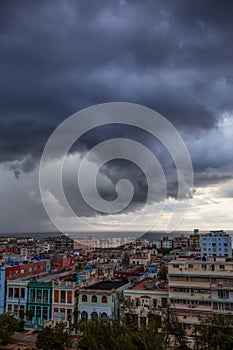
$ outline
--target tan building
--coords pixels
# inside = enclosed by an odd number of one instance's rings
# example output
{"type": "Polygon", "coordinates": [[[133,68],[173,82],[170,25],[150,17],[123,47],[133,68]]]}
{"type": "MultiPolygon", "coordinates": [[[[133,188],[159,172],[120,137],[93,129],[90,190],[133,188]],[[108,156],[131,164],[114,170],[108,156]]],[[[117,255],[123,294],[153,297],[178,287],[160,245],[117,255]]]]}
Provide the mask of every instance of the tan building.
{"type": "Polygon", "coordinates": [[[67,321],[73,323],[74,321],[74,313],[77,309],[78,293],[78,282],[64,281],[57,280],[52,282],[52,321],[58,322],[59,321],[67,321]]]}
{"type": "Polygon", "coordinates": [[[169,298],[167,286],[155,280],[144,280],[136,285],[131,289],[124,290],[123,295],[124,295],[125,305],[122,309],[127,324],[127,316],[133,313],[135,321],[138,325],[140,327],[148,323],[148,314],[152,313],[161,315],[161,312],[167,308],[169,298]]]}
{"type": "Polygon", "coordinates": [[[191,328],[191,325],[199,322],[199,318],[214,313],[220,313],[224,314],[228,313],[233,314],[233,261],[228,261],[223,257],[206,261],[196,260],[174,260],[168,263],[169,297],[171,310],[177,315],[179,319],[187,328],[191,328]]]}

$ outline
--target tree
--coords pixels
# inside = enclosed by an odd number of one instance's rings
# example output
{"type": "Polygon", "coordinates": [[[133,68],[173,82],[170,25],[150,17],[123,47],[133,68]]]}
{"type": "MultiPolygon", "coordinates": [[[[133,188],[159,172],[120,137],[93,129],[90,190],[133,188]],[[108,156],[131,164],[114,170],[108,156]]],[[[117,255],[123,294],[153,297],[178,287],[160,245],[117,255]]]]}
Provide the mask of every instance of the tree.
{"type": "Polygon", "coordinates": [[[12,316],[7,315],[5,314],[1,314],[0,317],[0,342],[3,346],[4,345],[8,344],[11,340],[12,335],[18,330],[18,323],[16,319],[12,316]]]}
{"type": "Polygon", "coordinates": [[[162,264],[159,269],[158,275],[157,276],[159,280],[167,282],[165,281],[167,281],[167,277],[168,269],[167,265],[163,264],[162,264]]]}
{"type": "Polygon", "coordinates": [[[64,350],[66,346],[67,347],[71,346],[72,344],[72,338],[68,329],[66,329],[66,324],[62,322],[56,324],[55,327],[48,326],[41,330],[37,337],[36,343],[36,347],[39,349],[48,350],[64,350]]]}
{"type": "Polygon", "coordinates": [[[164,340],[165,346],[165,348],[170,348],[168,347],[173,343],[176,350],[187,350],[189,349],[185,330],[184,329],[178,319],[177,316],[170,312],[169,307],[168,307],[162,321],[162,331],[164,332],[165,336],[164,340]]]}
{"type": "Polygon", "coordinates": [[[195,339],[195,350],[233,350],[233,317],[230,315],[212,315],[212,316],[204,318],[200,320],[200,324],[196,326],[194,331],[195,339]]]}

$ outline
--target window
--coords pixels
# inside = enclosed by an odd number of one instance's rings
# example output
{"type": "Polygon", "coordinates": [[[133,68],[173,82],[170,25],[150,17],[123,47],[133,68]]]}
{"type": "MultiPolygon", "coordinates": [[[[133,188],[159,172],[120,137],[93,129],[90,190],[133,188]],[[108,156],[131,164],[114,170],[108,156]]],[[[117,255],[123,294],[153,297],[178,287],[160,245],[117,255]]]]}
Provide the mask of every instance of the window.
{"type": "Polygon", "coordinates": [[[92,302],[96,303],[97,302],[97,298],[96,295],[93,295],[92,298],[92,302]]]}
{"type": "Polygon", "coordinates": [[[48,319],[48,308],[47,307],[43,307],[43,319],[46,320],[48,319]]]}
{"type": "Polygon", "coordinates": [[[179,268],[179,265],[178,264],[174,264],[173,267],[174,268],[179,268]]]}
{"type": "Polygon", "coordinates": [[[67,303],[72,303],[72,291],[67,291],[67,303]]]}
{"type": "Polygon", "coordinates": [[[166,308],[167,306],[167,298],[161,298],[161,304],[162,308],[166,308]]]}
{"type": "Polygon", "coordinates": [[[91,316],[91,320],[97,320],[98,318],[98,313],[96,312],[92,312],[91,316]]]}
{"type": "Polygon", "coordinates": [[[188,267],[189,269],[193,269],[193,264],[189,264],[188,267]]]}
{"type": "Polygon", "coordinates": [[[83,311],[81,314],[81,319],[83,320],[87,320],[88,319],[88,315],[86,311],[83,311]]]}
{"type": "Polygon", "coordinates": [[[13,295],[13,288],[9,288],[8,293],[8,297],[12,297],[13,295]]]}
{"type": "Polygon", "coordinates": [[[225,270],[225,265],[219,265],[219,269],[221,270],[225,270]]]}
{"type": "Polygon", "coordinates": [[[218,298],[221,299],[229,299],[229,291],[220,290],[222,291],[218,291],[218,298]]]}
{"type": "Polygon", "coordinates": [[[60,302],[62,303],[66,303],[66,291],[62,290],[60,292],[60,302]]]}
{"type": "Polygon", "coordinates": [[[54,302],[58,303],[59,301],[59,294],[58,290],[54,290],[54,302]]]}
{"type": "Polygon", "coordinates": [[[87,302],[87,295],[82,295],[82,302],[87,302]]]}
{"type": "Polygon", "coordinates": [[[25,289],[23,288],[21,288],[21,293],[20,298],[24,299],[25,297],[25,289]]]}
{"type": "Polygon", "coordinates": [[[105,322],[108,320],[108,317],[106,313],[104,311],[101,315],[101,320],[105,322]]]}
{"type": "Polygon", "coordinates": [[[107,303],[107,297],[106,296],[102,296],[102,303],[107,303]]]}

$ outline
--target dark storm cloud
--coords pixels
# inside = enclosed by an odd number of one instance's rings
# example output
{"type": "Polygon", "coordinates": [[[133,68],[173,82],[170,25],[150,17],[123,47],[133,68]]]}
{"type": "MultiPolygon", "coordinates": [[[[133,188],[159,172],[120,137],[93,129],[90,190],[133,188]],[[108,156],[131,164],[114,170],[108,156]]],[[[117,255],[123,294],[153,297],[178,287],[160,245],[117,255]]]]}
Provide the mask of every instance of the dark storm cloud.
{"type": "MultiPolygon", "coordinates": [[[[99,103],[114,101],[124,101],[138,103],[153,108],[169,119],[181,132],[187,142],[201,133],[202,140],[214,129],[218,129],[223,113],[233,111],[233,49],[232,40],[233,24],[232,20],[233,4],[229,1],[186,1],[122,0],[84,1],[42,0],[37,2],[28,0],[1,0],[0,5],[0,140],[0,160],[18,178],[22,172],[27,173],[34,170],[47,139],[55,127],[68,116],[82,108],[99,103]]],[[[210,167],[216,169],[227,165],[232,160],[229,150],[214,151],[216,139],[208,140],[208,149],[213,149],[213,153],[202,151],[207,149],[207,144],[196,151],[196,145],[190,141],[189,148],[194,164],[196,185],[225,181],[222,177],[215,174],[205,175],[205,170],[210,167]]],[[[136,189],[135,206],[145,198],[146,187],[141,172],[136,172],[132,165],[124,165],[118,162],[102,169],[103,173],[112,181],[113,187],[120,175],[132,180],[136,189]]],[[[106,137],[135,137],[135,131],[113,128],[106,132],[102,130],[101,137],[97,132],[82,139],[77,150],[82,153],[106,137]]],[[[177,188],[176,177],[171,159],[157,146],[157,152],[164,167],[168,181],[168,196],[176,197],[177,188]]],[[[142,132],[136,135],[136,139],[140,140],[148,146],[149,142],[142,132]]],[[[109,195],[105,188],[100,189],[100,193],[108,199],[109,195]]]]}

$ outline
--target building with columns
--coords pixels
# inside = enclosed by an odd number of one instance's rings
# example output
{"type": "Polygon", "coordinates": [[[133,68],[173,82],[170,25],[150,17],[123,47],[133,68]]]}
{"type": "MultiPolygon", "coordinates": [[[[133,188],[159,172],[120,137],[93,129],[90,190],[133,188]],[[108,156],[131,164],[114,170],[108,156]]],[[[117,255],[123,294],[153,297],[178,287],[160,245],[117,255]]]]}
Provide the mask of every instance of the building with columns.
{"type": "Polygon", "coordinates": [[[25,315],[26,317],[27,308],[28,286],[29,280],[22,280],[17,279],[13,280],[7,280],[6,283],[6,303],[5,312],[13,315],[17,318],[24,318],[25,315]]]}
{"type": "Polygon", "coordinates": [[[56,281],[52,281],[52,315],[51,319],[56,322],[61,321],[65,321],[73,323],[75,318],[75,311],[77,310],[78,292],[78,282],[54,280],[56,281]]]}

